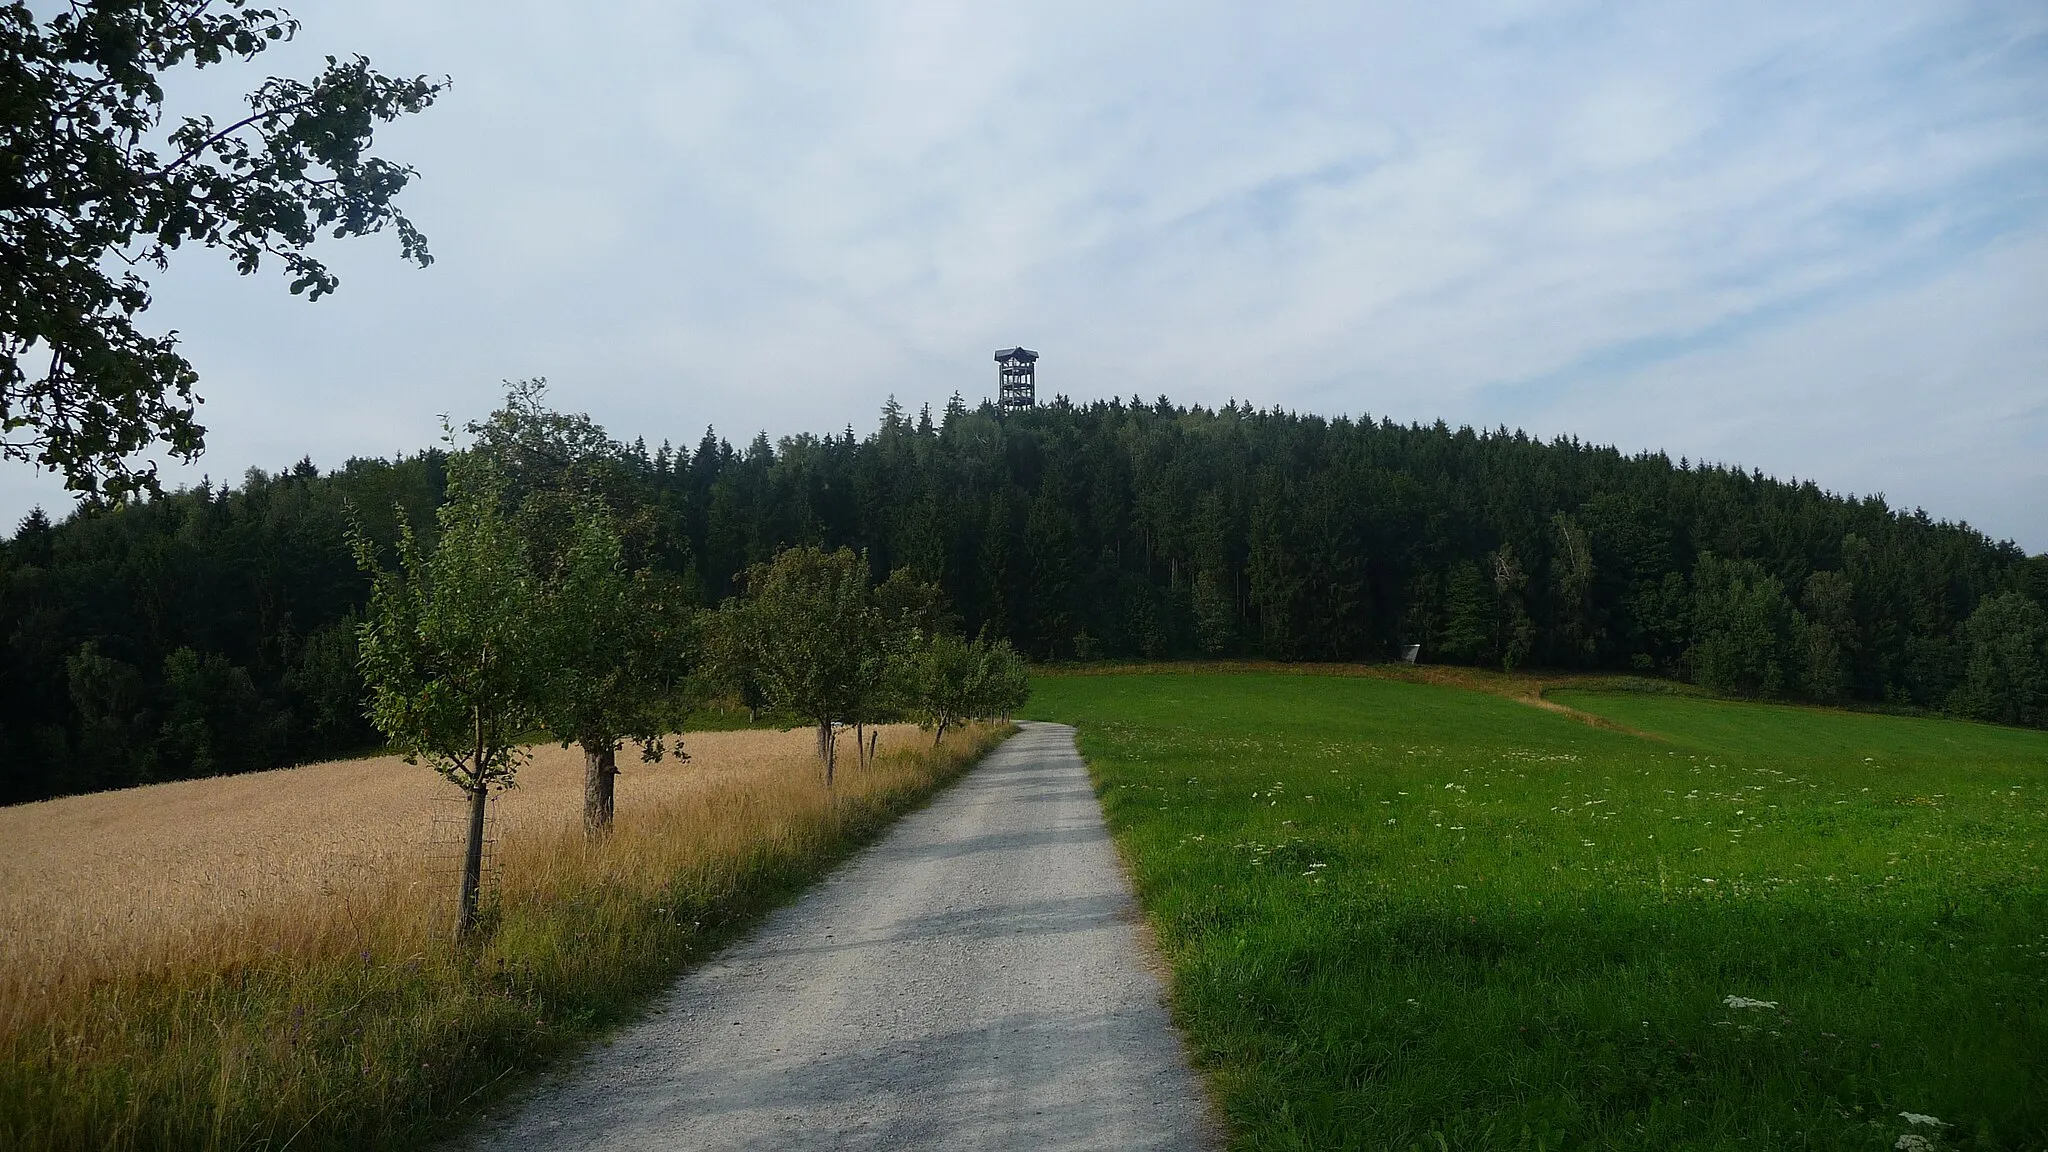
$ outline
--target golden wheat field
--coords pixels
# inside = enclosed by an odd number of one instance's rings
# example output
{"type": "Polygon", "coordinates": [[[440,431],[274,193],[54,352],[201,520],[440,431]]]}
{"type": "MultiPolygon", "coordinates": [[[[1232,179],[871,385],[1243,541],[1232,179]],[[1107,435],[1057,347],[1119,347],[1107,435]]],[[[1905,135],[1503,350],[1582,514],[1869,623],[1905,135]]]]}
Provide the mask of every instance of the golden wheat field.
{"type": "MultiPolygon", "coordinates": [[[[317,764],[238,776],[175,782],[0,808],[0,1001],[17,1005],[48,995],[54,986],[218,950],[226,940],[263,948],[259,924],[286,932],[376,920],[388,932],[393,912],[426,930],[450,891],[464,805],[460,793],[430,769],[388,756],[317,764]]],[[[690,759],[643,763],[629,747],[620,754],[617,802],[622,833],[659,815],[665,823],[703,805],[758,807],[781,792],[821,793],[813,730],[692,733],[684,745],[690,759]]],[[[492,800],[496,864],[518,861],[516,888],[546,880],[545,859],[573,839],[581,814],[583,767],[580,749],[534,746],[513,787],[492,800]]],[[[930,741],[910,725],[881,728],[883,753],[930,741]]],[[[846,776],[858,776],[848,736],[839,757],[846,776]]]]}

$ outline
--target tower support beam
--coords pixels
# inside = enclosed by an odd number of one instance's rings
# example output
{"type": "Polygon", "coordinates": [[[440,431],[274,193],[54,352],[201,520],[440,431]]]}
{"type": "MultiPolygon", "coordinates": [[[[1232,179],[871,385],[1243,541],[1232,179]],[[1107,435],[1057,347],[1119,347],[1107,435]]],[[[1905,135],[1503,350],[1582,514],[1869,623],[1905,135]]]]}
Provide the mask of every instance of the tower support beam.
{"type": "Polygon", "coordinates": [[[999,365],[999,405],[1004,412],[1032,408],[1035,404],[1035,363],[1039,355],[1036,351],[1019,346],[996,351],[994,358],[999,365]]]}

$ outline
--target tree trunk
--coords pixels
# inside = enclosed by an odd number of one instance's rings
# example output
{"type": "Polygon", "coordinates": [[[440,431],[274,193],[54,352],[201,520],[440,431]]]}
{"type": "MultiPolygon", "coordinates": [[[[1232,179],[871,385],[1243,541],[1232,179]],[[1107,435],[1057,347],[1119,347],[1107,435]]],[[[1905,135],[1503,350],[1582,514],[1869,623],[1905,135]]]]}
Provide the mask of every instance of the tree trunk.
{"type": "Polygon", "coordinates": [[[825,780],[829,788],[833,784],[835,740],[832,729],[832,722],[827,718],[818,723],[818,753],[825,770],[825,780]]]}
{"type": "Polygon", "coordinates": [[[592,738],[580,741],[586,763],[583,821],[586,837],[597,840],[609,832],[613,823],[615,808],[616,746],[614,742],[592,738]]]}
{"type": "Polygon", "coordinates": [[[869,766],[868,761],[864,724],[860,721],[856,721],[855,725],[856,735],[856,750],[858,766],[864,771],[869,766]]]}
{"type": "Polygon", "coordinates": [[[944,733],[948,725],[947,720],[941,719],[936,726],[934,746],[936,749],[942,742],[944,733]]]}
{"type": "Polygon", "coordinates": [[[870,769],[875,762],[876,746],[878,741],[879,731],[870,732],[868,739],[867,762],[870,769]]]}
{"type": "Polygon", "coordinates": [[[476,787],[468,789],[470,806],[455,935],[457,943],[465,941],[474,929],[477,919],[488,785],[480,782],[476,787]]]}

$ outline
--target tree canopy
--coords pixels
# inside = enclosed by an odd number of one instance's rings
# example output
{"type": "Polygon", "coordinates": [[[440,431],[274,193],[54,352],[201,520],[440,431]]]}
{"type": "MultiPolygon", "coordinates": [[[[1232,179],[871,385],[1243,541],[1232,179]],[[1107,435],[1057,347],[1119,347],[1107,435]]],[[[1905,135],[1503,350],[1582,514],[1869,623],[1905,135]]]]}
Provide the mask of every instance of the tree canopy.
{"type": "Polygon", "coordinates": [[[144,269],[165,270],[172,252],[188,245],[224,249],[244,275],[271,259],[283,266],[293,292],[315,299],[337,288],[338,279],[309,249],[321,235],[358,236],[394,227],[403,259],[430,263],[426,239],[394,204],[414,170],[369,154],[377,125],[427,108],[446,84],[380,75],[365,57],[330,58],[311,81],[270,77],[249,93],[246,113],[181,115],[168,122],[163,79],[172,69],[251,61],[300,29],[288,14],[237,0],[73,0],[44,20],[20,0],[0,6],[0,194],[0,294],[0,459],[28,461],[61,473],[72,490],[113,498],[155,489],[155,468],[133,458],[155,445],[187,461],[200,454],[205,430],[196,420],[198,371],[178,352],[176,333],[145,333],[137,322],[151,302],[144,269]]]}
{"type": "Polygon", "coordinates": [[[627,572],[619,537],[607,511],[591,507],[574,520],[558,563],[541,574],[541,618],[548,676],[540,713],[541,725],[562,744],[578,743],[586,758],[585,827],[594,836],[612,825],[617,750],[624,740],[638,742],[644,761],[659,761],[666,753],[665,738],[677,722],[676,693],[695,645],[684,599],[672,581],[652,571],[627,572]]]}
{"type": "Polygon", "coordinates": [[[456,929],[458,940],[469,933],[477,919],[486,801],[492,789],[511,786],[521,759],[521,736],[545,718],[556,654],[548,643],[561,633],[550,627],[541,590],[514,529],[502,512],[499,481],[487,457],[457,455],[446,501],[437,512],[438,540],[431,552],[422,549],[409,526],[401,520],[395,569],[382,567],[374,544],[359,532],[354,539],[358,566],[375,577],[360,635],[360,672],[367,692],[366,713],[379,732],[410,764],[423,761],[467,794],[469,814],[456,929]]]}
{"type": "Polygon", "coordinates": [[[906,710],[923,727],[933,731],[935,742],[942,740],[947,729],[974,718],[1008,717],[1028,699],[1029,685],[1023,661],[1006,641],[981,635],[970,641],[946,631],[923,637],[902,655],[906,710]]]}
{"type": "Polygon", "coordinates": [[[431,551],[422,548],[409,524],[401,524],[395,568],[382,567],[373,542],[359,534],[355,544],[358,564],[375,578],[359,637],[367,716],[389,743],[410,760],[422,760],[466,792],[481,792],[510,782],[518,764],[518,738],[537,724],[553,659],[539,585],[481,461],[458,456],[447,499],[437,512],[438,539],[431,551]]]}
{"type": "Polygon", "coordinates": [[[834,724],[862,718],[883,686],[890,656],[882,612],[875,606],[866,558],[844,548],[829,552],[813,547],[788,548],[748,570],[744,595],[728,603],[722,613],[732,630],[753,646],[746,663],[769,705],[815,723],[827,784],[832,782],[835,764],[834,724]]]}
{"type": "Polygon", "coordinates": [[[656,546],[656,520],[619,444],[587,415],[558,412],[547,405],[544,379],[509,382],[505,404],[484,421],[470,423],[471,452],[488,462],[529,562],[539,580],[553,676],[541,713],[544,728],[564,744],[579,743],[586,757],[585,826],[595,836],[612,825],[617,749],[624,739],[638,742],[645,760],[658,760],[666,753],[663,738],[673,720],[675,688],[685,673],[694,633],[688,622],[689,595],[671,572],[629,566],[627,526],[639,554],[656,546]]]}

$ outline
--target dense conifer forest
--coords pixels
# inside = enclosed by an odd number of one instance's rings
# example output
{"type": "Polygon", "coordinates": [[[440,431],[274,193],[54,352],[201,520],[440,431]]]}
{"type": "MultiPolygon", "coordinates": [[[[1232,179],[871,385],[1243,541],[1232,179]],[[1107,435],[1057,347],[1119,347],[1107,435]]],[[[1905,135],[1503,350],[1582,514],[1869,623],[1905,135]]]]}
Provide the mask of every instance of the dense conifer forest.
{"type": "MultiPolygon", "coordinates": [[[[1635,671],[1751,696],[1919,707],[2009,723],[2048,724],[2048,560],[1958,525],[1738,469],[1510,432],[1339,419],[1229,405],[1217,410],[1123,401],[1053,404],[1007,416],[955,399],[940,413],[908,414],[891,400],[876,431],[731,444],[708,431],[695,446],[615,445],[609,500],[626,526],[628,563],[675,572],[706,606],[736,593],[735,577],[788,543],[864,548],[877,576],[905,566],[941,584],[970,633],[986,627],[1038,660],[1247,656],[1316,661],[1386,660],[1419,643],[1423,662],[1635,671]]],[[[280,765],[369,749],[354,636],[370,586],[349,552],[350,524],[388,548],[403,514],[426,533],[444,488],[444,456],[430,452],[393,461],[355,460],[324,474],[307,461],[276,475],[252,470],[238,487],[205,485],[116,508],[86,508],[57,523],[33,514],[1,548],[0,801],[280,765]]]]}

